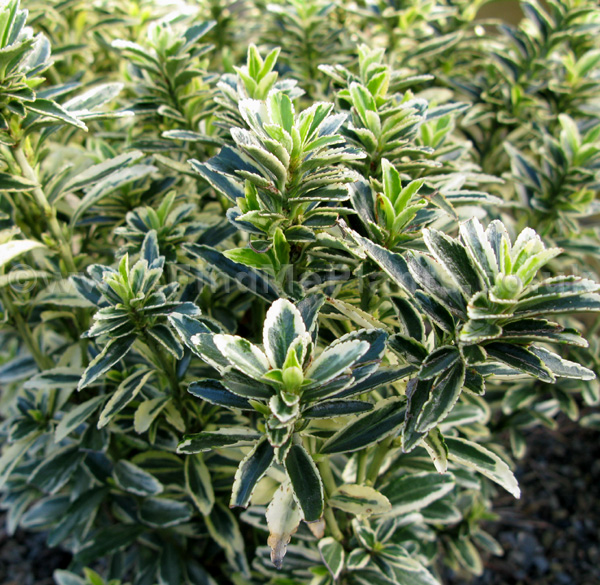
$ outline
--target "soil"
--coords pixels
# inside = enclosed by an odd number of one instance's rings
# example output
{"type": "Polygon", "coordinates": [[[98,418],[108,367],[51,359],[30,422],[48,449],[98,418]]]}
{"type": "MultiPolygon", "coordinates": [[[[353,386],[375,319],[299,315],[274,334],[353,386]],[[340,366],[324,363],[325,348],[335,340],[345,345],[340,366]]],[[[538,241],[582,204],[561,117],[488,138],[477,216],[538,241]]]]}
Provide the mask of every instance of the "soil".
{"type": "MultiPolygon", "coordinates": [[[[486,529],[498,539],[505,551],[504,557],[486,558],[484,574],[472,581],[458,575],[449,575],[445,585],[600,585],[600,437],[597,432],[586,430],[562,420],[557,431],[540,428],[533,430],[527,440],[528,452],[516,471],[522,491],[522,498],[516,502],[510,495],[500,495],[495,501],[494,509],[499,516],[498,521],[487,524],[486,529]]],[[[71,555],[59,550],[48,550],[44,543],[44,535],[18,532],[12,538],[6,534],[0,517],[0,585],[52,585],[52,572],[58,568],[67,568],[71,555]]]]}
{"type": "Polygon", "coordinates": [[[55,585],[52,576],[54,570],[67,568],[71,560],[71,555],[58,549],[47,549],[45,542],[45,535],[40,533],[27,533],[23,531],[18,531],[12,536],[7,534],[4,525],[4,518],[0,516],[0,585],[55,585]]]}
{"type": "Polygon", "coordinates": [[[521,500],[515,501],[509,494],[499,496],[494,503],[494,510],[500,518],[485,527],[501,544],[505,552],[503,556],[486,558],[484,574],[472,581],[455,576],[448,580],[448,585],[600,585],[600,435],[596,432],[583,429],[568,421],[560,421],[559,430],[553,431],[543,428],[534,429],[527,438],[528,451],[526,457],[520,462],[516,472],[522,492],[521,500]]]}

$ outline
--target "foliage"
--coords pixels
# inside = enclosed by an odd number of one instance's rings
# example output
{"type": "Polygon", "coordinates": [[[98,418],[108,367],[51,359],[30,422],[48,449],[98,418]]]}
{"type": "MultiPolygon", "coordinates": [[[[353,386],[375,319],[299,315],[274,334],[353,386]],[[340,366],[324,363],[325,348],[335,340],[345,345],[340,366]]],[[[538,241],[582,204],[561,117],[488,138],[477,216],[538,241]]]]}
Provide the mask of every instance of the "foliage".
{"type": "Polygon", "coordinates": [[[598,254],[599,127],[600,9],[584,0],[523,1],[519,26],[480,20],[480,2],[299,1],[217,0],[189,4],[48,2],[5,0],[0,7],[0,376],[2,395],[0,483],[8,533],[20,528],[45,532],[48,545],[73,552],[72,566],[54,574],[57,584],[187,584],[436,585],[448,571],[481,575],[484,555],[503,552],[484,525],[494,519],[491,501],[500,488],[520,497],[513,462],[525,455],[528,428],[559,425],[563,416],[597,429],[600,386],[595,375],[600,366],[598,254]]]}

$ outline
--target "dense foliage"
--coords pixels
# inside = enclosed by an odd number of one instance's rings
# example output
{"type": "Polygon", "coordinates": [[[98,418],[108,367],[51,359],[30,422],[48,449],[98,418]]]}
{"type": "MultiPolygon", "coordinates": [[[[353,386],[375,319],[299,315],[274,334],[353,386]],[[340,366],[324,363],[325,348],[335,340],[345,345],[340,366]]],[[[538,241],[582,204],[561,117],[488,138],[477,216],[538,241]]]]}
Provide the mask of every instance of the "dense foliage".
{"type": "Polygon", "coordinates": [[[523,20],[517,27],[477,17],[483,1],[307,0],[72,1],[2,0],[0,7],[0,380],[2,387],[0,483],[7,528],[45,531],[48,545],[73,552],[71,569],[54,574],[58,585],[140,584],[436,585],[447,571],[481,574],[482,556],[502,551],[481,523],[494,518],[490,500],[500,488],[520,497],[512,462],[525,454],[527,428],[556,425],[560,415],[598,427],[600,340],[594,312],[600,310],[598,206],[600,183],[600,8],[592,0],[523,1],[523,20]]]}

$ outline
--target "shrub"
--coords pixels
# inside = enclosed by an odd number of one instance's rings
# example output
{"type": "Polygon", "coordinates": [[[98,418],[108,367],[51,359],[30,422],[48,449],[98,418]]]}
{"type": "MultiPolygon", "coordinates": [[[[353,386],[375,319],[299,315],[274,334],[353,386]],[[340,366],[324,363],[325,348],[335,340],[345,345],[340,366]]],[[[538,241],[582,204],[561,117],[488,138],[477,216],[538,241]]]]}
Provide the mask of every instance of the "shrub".
{"type": "Polygon", "coordinates": [[[516,27],[476,17],[481,2],[416,3],[320,0],[216,0],[165,7],[149,3],[29,2],[29,13],[15,0],[4,0],[0,10],[0,268],[3,410],[0,482],[8,529],[44,530],[49,545],[73,552],[72,566],[54,575],[59,585],[129,582],[133,584],[436,584],[445,568],[478,575],[484,570],[480,553],[502,554],[500,546],[483,528],[498,487],[520,497],[513,461],[524,456],[528,428],[558,425],[558,414],[598,427],[598,323],[584,314],[600,310],[597,228],[600,138],[600,9],[586,0],[523,1],[524,20],[516,27]]]}

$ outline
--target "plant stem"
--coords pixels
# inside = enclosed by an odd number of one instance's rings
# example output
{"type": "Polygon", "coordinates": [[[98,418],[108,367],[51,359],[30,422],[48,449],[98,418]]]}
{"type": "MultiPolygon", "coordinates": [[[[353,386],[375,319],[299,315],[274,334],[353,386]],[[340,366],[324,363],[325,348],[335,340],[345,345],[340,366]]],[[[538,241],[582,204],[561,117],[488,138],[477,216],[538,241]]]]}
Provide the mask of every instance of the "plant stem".
{"type": "Polygon", "coordinates": [[[171,363],[158,345],[147,332],[144,332],[143,337],[144,341],[149,348],[157,363],[168,379],[170,384],[173,397],[178,403],[180,401],[179,388],[179,381],[176,374],[174,364],[171,363]]]}
{"type": "Polygon", "coordinates": [[[359,452],[357,460],[357,478],[356,483],[360,485],[364,484],[366,478],[367,472],[368,452],[369,451],[365,449],[359,452]]]}
{"type": "Polygon", "coordinates": [[[21,337],[31,354],[40,370],[44,370],[52,367],[53,363],[50,358],[42,353],[38,345],[28,324],[24,319],[10,298],[9,294],[5,292],[2,296],[4,304],[8,312],[14,320],[18,331],[21,337]]]}
{"type": "Polygon", "coordinates": [[[332,472],[328,460],[324,459],[318,463],[318,467],[322,477],[324,485],[326,492],[329,497],[337,488],[337,486],[332,472]]]}
{"type": "Polygon", "coordinates": [[[324,517],[327,525],[330,530],[332,535],[335,540],[340,541],[344,541],[344,536],[339,527],[332,508],[327,506],[324,513],[324,517]]]}
{"type": "MultiPolygon", "coordinates": [[[[322,478],[327,498],[335,491],[337,487],[328,460],[324,459],[317,464],[322,478]]],[[[327,506],[324,513],[325,518],[327,525],[335,539],[339,541],[343,540],[344,536],[340,529],[334,514],[333,509],[327,506]]]]}
{"type": "Polygon", "coordinates": [[[368,471],[367,481],[371,486],[375,483],[378,477],[380,468],[389,450],[389,448],[393,441],[393,437],[388,437],[379,444],[376,449],[368,471]]]}
{"type": "MultiPolygon", "coordinates": [[[[50,231],[57,242],[62,259],[68,273],[72,274],[77,272],[70,245],[65,238],[56,215],[56,209],[50,204],[42,188],[38,186],[32,189],[32,193],[38,206],[46,218],[50,231]]],[[[21,169],[24,177],[37,184],[40,182],[35,171],[31,166],[20,144],[17,144],[12,151],[15,160],[21,169]]]]}

